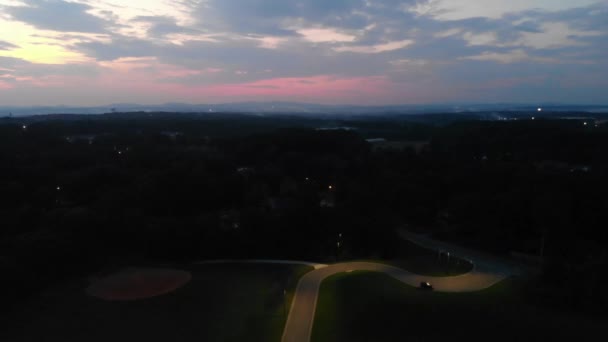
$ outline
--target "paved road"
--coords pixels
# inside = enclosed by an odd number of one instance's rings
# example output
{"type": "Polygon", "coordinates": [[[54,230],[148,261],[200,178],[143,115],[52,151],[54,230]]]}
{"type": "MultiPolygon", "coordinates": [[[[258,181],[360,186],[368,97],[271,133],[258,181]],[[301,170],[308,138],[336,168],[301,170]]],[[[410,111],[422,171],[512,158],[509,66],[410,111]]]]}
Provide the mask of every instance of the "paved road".
{"type": "Polygon", "coordinates": [[[225,260],[201,262],[198,264],[221,263],[261,263],[284,264],[300,264],[314,267],[314,270],[304,275],[299,281],[283,333],[282,342],[310,342],[319,292],[322,281],[335,274],[354,271],[370,271],[384,273],[408,285],[417,286],[422,282],[427,281],[432,283],[436,291],[457,293],[462,292],[472,292],[486,289],[512,275],[520,273],[518,267],[512,264],[488,255],[446,243],[433,240],[425,236],[411,233],[404,230],[398,232],[401,238],[411,241],[426,248],[447,253],[472,262],[474,266],[473,270],[467,274],[451,277],[432,277],[418,275],[389,265],[366,262],[352,262],[329,265],[287,260],[225,260]]]}
{"type": "Polygon", "coordinates": [[[398,230],[397,233],[403,239],[408,240],[420,246],[431,250],[447,252],[462,259],[467,260],[473,264],[476,271],[483,273],[496,274],[505,276],[518,275],[528,270],[522,265],[512,261],[485,253],[469,249],[446,242],[434,240],[425,235],[412,233],[406,230],[398,230]]]}
{"type": "Polygon", "coordinates": [[[451,277],[431,277],[419,275],[388,265],[365,262],[340,263],[317,269],[304,275],[298,283],[295,296],[290,310],[282,338],[282,342],[310,342],[319,290],[323,280],[335,274],[352,271],[371,271],[384,273],[406,284],[413,286],[418,286],[420,282],[427,281],[432,283],[436,291],[447,292],[472,292],[485,289],[503,280],[507,277],[517,272],[513,267],[487,256],[451,245],[434,241],[425,237],[405,232],[400,232],[400,236],[424,247],[435,250],[440,250],[470,261],[474,264],[473,270],[467,274],[451,277]]]}
{"type": "Polygon", "coordinates": [[[201,265],[208,264],[224,264],[243,263],[266,264],[278,264],[297,265],[301,265],[313,267],[315,270],[326,267],[329,265],[316,263],[300,261],[284,260],[277,260],[255,259],[252,260],[250,259],[243,260],[239,259],[225,259],[223,260],[215,260],[196,262],[195,264],[201,265]]]}

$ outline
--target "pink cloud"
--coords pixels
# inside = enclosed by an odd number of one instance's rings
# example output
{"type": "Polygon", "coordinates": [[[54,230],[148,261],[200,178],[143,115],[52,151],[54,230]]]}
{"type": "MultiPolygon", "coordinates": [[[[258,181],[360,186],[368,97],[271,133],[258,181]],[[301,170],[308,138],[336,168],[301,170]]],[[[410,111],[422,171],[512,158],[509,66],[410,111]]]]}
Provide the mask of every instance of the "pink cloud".
{"type": "Polygon", "coordinates": [[[206,96],[210,96],[228,99],[235,98],[284,99],[293,100],[297,99],[318,101],[329,103],[351,102],[358,99],[375,99],[380,102],[391,97],[394,93],[395,84],[386,77],[382,76],[343,78],[327,75],[318,75],[320,76],[304,77],[276,78],[237,84],[214,85],[190,90],[206,96]]]}
{"type": "Polygon", "coordinates": [[[8,83],[1,80],[0,81],[0,89],[9,89],[13,88],[11,84],[8,83]]]}
{"type": "MultiPolygon", "coordinates": [[[[373,104],[396,103],[403,102],[404,94],[409,89],[403,84],[398,84],[384,76],[378,76],[346,78],[328,75],[323,75],[307,77],[296,77],[274,78],[242,83],[192,86],[179,83],[179,77],[189,75],[189,71],[166,69],[153,74],[133,70],[124,74],[110,72],[100,77],[94,85],[115,92],[154,96],[158,96],[158,101],[173,100],[194,102],[255,101],[282,100],[289,101],[300,101],[324,103],[358,103],[373,104]],[[159,75],[177,77],[171,82],[162,81],[158,79],[159,75]]],[[[209,72],[203,69],[203,73],[209,72]]]]}

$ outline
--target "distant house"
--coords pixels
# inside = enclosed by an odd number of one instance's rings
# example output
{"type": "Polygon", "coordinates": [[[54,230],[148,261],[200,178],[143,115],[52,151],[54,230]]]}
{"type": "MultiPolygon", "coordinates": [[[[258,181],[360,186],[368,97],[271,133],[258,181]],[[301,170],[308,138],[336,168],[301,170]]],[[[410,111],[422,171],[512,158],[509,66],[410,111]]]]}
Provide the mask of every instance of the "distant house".
{"type": "Polygon", "coordinates": [[[183,136],[183,134],[182,132],[172,131],[165,131],[161,132],[161,135],[165,136],[175,141],[178,137],[183,136]]]}
{"type": "Polygon", "coordinates": [[[410,148],[414,150],[416,154],[420,154],[426,150],[430,148],[430,141],[388,141],[382,138],[375,138],[373,139],[367,139],[366,141],[371,144],[374,150],[390,149],[399,150],[404,150],[410,148]]]}
{"type": "Polygon", "coordinates": [[[318,131],[350,131],[357,130],[357,128],[353,127],[323,127],[315,129],[318,131]]]}
{"type": "Polygon", "coordinates": [[[578,172],[583,173],[587,173],[591,171],[592,167],[588,165],[573,165],[566,162],[549,160],[545,160],[540,162],[535,163],[537,170],[544,172],[569,172],[573,173],[578,172]]]}
{"type": "Polygon", "coordinates": [[[371,144],[384,143],[388,142],[387,141],[386,139],[382,138],[374,138],[372,139],[366,139],[367,142],[371,144]]]}
{"type": "Polygon", "coordinates": [[[240,215],[239,211],[235,210],[225,210],[220,213],[220,223],[221,229],[227,231],[234,230],[238,230],[241,224],[240,221],[240,215]]]}
{"type": "Polygon", "coordinates": [[[251,167],[240,167],[236,169],[237,173],[244,176],[248,176],[253,174],[255,173],[255,169],[251,167]]]}
{"type": "Polygon", "coordinates": [[[578,172],[587,173],[591,171],[591,166],[587,165],[572,165],[570,168],[570,172],[578,172]]]}
{"type": "Polygon", "coordinates": [[[98,136],[93,134],[89,135],[80,135],[66,136],[65,139],[70,143],[75,143],[84,142],[89,144],[93,144],[95,140],[96,140],[98,136]]]}
{"type": "Polygon", "coordinates": [[[322,192],[320,195],[320,201],[319,206],[323,208],[333,208],[336,206],[335,193],[332,191],[328,191],[326,192],[322,192]]]}

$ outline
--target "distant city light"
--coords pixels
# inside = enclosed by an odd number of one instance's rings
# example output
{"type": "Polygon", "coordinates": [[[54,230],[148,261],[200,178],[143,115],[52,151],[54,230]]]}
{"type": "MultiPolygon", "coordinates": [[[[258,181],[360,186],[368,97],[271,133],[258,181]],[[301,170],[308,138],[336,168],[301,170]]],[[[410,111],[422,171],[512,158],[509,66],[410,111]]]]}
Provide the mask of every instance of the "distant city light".
{"type": "Polygon", "coordinates": [[[330,185],[328,188],[331,190],[333,189],[333,186],[330,185]]]}
{"type": "Polygon", "coordinates": [[[532,117],[532,120],[535,120],[535,117],[532,117]]]}
{"type": "Polygon", "coordinates": [[[22,128],[24,130],[28,129],[27,128],[27,125],[23,125],[22,128]]]}
{"type": "Polygon", "coordinates": [[[59,187],[58,185],[56,188],[57,191],[60,191],[61,189],[60,185],[59,187]]]}
{"type": "Polygon", "coordinates": [[[588,124],[588,122],[584,122],[584,125],[587,126],[588,124]]]}
{"type": "Polygon", "coordinates": [[[538,112],[542,112],[543,110],[543,109],[539,107],[537,110],[538,112]]]}

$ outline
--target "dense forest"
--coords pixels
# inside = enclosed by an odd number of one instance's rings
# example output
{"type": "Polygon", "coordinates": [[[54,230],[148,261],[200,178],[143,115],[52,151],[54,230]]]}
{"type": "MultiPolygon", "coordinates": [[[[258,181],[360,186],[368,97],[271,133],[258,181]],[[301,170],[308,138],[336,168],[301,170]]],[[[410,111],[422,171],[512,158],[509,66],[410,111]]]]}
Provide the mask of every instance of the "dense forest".
{"type": "Polygon", "coordinates": [[[608,268],[608,153],[608,128],[599,121],[583,119],[561,120],[460,121],[440,119],[440,124],[400,118],[332,120],[280,117],[267,118],[235,114],[210,116],[151,114],[111,115],[96,117],[62,117],[2,120],[0,124],[0,271],[13,291],[4,293],[3,303],[19,297],[5,293],[26,295],[62,278],[89,273],[96,269],[126,260],[184,261],[211,258],[277,258],[330,261],[360,258],[391,258],[396,252],[395,228],[404,227],[501,255],[525,255],[542,263],[542,276],[534,289],[550,302],[556,298],[569,307],[606,307],[608,299],[602,287],[608,280],[604,271],[608,268]]]}

